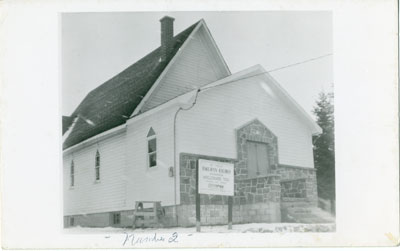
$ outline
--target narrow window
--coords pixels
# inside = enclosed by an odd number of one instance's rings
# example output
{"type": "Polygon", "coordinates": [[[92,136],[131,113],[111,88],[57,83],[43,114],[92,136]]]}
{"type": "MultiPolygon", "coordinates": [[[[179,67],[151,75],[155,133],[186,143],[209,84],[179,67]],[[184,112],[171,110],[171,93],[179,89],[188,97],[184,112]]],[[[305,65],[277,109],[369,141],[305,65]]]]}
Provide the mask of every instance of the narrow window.
{"type": "Polygon", "coordinates": [[[267,144],[259,142],[257,142],[247,141],[248,159],[248,176],[251,177],[256,177],[262,175],[266,175],[268,171],[269,167],[268,153],[268,149],[267,144]]]}
{"type": "Polygon", "coordinates": [[[99,181],[100,179],[100,155],[98,150],[96,151],[95,164],[95,175],[96,181],[99,181]]]}
{"type": "Polygon", "coordinates": [[[113,213],[113,224],[116,225],[120,224],[120,213],[113,213]]]}
{"type": "Polygon", "coordinates": [[[70,217],[70,226],[74,226],[74,217],[70,217]]]}
{"type": "Polygon", "coordinates": [[[70,167],[70,186],[73,187],[74,185],[74,162],[72,159],[70,167]]]}
{"type": "Polygon", "coordinates": [[[157,166],[157,148],[156,135],[153,129],[151,127],[150,129],[147,136],[148,148],[148,164],[149,168],[151,168],[157,166]]]}

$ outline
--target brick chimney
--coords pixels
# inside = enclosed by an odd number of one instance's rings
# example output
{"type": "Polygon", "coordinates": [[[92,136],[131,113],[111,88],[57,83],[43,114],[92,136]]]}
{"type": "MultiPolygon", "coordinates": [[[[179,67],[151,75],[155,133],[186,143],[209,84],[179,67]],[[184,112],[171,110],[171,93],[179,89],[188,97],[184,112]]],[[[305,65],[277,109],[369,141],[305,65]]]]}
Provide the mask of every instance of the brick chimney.
{"type": "Polygon", "coordinates": [[[161,25],[161,61],[163,62],[167,61],[170,53],[172,49],[172,40],[174,35],[173,32],[173,24],[174,18],[168,16],[164,16],[164,17],[160,19],[161,25]]]}

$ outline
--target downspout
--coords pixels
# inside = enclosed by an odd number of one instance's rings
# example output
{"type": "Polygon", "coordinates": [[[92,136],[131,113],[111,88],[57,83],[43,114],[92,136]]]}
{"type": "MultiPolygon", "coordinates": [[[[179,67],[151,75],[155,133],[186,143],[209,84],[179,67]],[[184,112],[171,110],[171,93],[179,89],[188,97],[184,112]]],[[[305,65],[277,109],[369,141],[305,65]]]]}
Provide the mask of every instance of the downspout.
{"type": "Polygon", "coordinates": [[[174,129],[173,133],[174,143],[174,186],[174,207],[176,223],[177,227],[178,225],[177,204],[177,186],[176,188],[177,182],[176,178],[177,174],[176,172],[177,168],[176,168],[177,163],[176,158],[177,160],[176,151],[176,132],[177,116],[181,110],[186,111],[187,111],[193,108],[196,103],[198,95],[198,94],[200,91],[200,89],[197,89],[195,98],[193,102],[190,107],[186,108],[182,108],[181,106],[178,108],[174,116],[174,129]]]}

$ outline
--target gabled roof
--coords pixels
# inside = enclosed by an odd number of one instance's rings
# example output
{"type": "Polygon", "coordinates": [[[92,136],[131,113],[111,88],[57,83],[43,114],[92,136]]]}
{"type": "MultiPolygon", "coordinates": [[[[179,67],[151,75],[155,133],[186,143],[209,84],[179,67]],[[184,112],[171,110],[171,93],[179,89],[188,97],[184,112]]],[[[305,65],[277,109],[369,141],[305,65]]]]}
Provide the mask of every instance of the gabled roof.
{"type": "Polygon", "coordinates": [[[167,61],[162,62],[160,59],[161,55],[161,51],[159,47],[100,86],[90,92],[84,99],[68,119],[63,119],[63,135],[67,130],[73,120],[78,117],[70,133],[63,144],[63,149],[68,148],[98,134],[125,123],[126,121],[155,82],[171,60],[190,35],[198,23],[197,22],[177,35],[173,39],[173,47],[167,61]],[[64,127],[64,120],[66,123],[64,127]]]}
{"type": "MultiPolygon", "coordinates": [[[[216,60],[219,60],[220,71],[222,71],[223,76],[219,76],[222,78],[231,75],[229,68],[216,43],[211,33],[204,20],[205,19],[201,19],[197,24],[192,33],[194,41],[197,39],[202,40],[194,36],[196,35],[201,28],[203,28],[210,43],[210,46],[205,50],[208,50],[216,60]]],[[[135,116],[139,114],[144,111],[142,109],[155,93],[157,93],[156,90],[160,86],[164,79],[164,76],[168,73],[169,68],[173,67],[174,63],[179,60],[180,55],[185,51],[185,47],[187,47],[190,43],[185,43],[181,48],[181,50],[177,52],[176,56],[171,60],[170,64],[166,67],[165,71],[161,74],[159,79],[158,79],[147,93],[140,103],[133,112],[132,116],[135,116]]],[[[191,84],[193,85],[186,86],[187,90],[184,91],[196,89],[195,85],[191,84]]],[[[173,91],[171,89],[168,91],[170,95],[172,93],[169,91],[175,92],[179,92],[179,87],[175,86],[173,91]]],[[[182,74],[179,78],[185,79],[182,74]]],[[[183,94],[182,92],[178,95],[183,94]]],[[[167,86],[170,88],[172,86],[167,86]]],[[[217,71],[217,69],[213,69],[217,71]]]]}
{"type": "Polygon", "coordinates": [[[62,116],[62,133],[64,136],[64,133],[68,130],[71,125],[73,121],[73,118],[66,116],[62,116]]]}
{"type": "Polygon", "coordinates": [[[240,80],[252,78],[259,78],[264,80],[268,85],[274,89],[284,103],[288,105],[309,127],[313,135],[317,135],[322,133],[322,129],[310,115],[299,105],[279,83],[260,65],[256,65],[231,75],[225,78],[212,83],[200,88],[200,92],[210,90],[215,87],[222,86],[226,84],[232,83],[236,83],[240,84],[242,82],[240,80]]]}

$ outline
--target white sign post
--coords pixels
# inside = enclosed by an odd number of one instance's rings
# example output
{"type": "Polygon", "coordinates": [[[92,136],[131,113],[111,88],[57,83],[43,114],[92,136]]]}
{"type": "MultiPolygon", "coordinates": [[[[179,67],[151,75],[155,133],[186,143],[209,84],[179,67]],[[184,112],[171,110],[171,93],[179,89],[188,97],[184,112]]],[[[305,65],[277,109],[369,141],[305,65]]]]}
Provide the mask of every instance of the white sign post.
{"type": "Polygon", "coordinates": [[[228,229],[232,229],[232,213],[234,190],[234,164],[230,163],[200,159],[199,159],[196,167],[197,171],[196,202],[196,226],[197,232],[200,232],[200,194],[219,195],[228,196],[228,229]]]}

